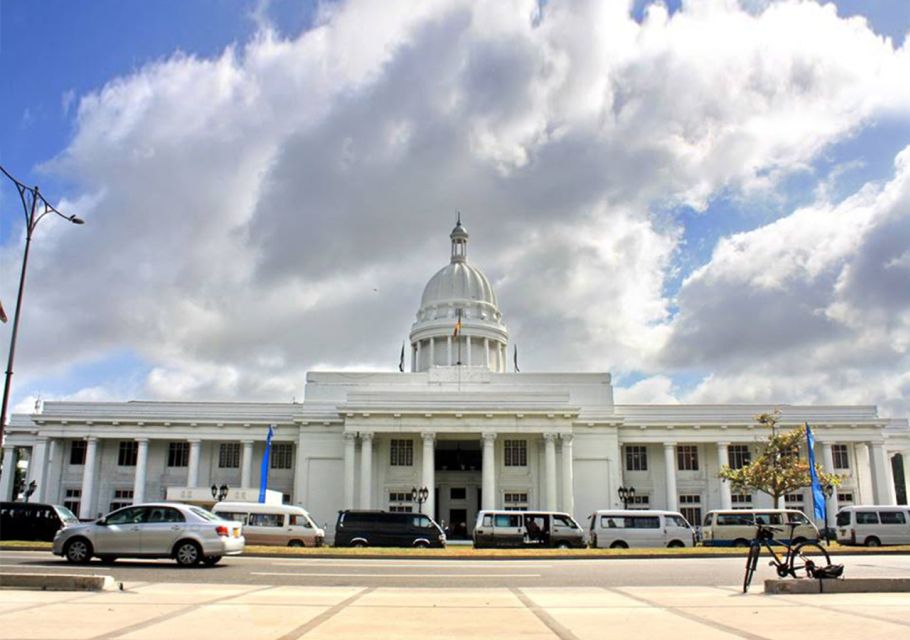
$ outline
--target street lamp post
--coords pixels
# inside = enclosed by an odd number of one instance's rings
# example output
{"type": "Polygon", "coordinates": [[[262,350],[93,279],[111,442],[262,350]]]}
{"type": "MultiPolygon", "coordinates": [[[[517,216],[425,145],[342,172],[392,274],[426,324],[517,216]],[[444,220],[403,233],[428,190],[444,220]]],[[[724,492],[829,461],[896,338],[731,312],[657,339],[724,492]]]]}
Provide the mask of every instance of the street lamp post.
{"type": "Polygon", "coordinates": [[[427,487],[423,487],[419,489],[415,487],[412,487],[411,496],[413,501],[418,503],[418,512],[422,514],[422,504],[427,501],[429,495],[429,491],[427,487]]]}
{"type": "Polygon", "coordinates": [[[220,487],[214,484],[211,487],[212,498],[219,502],[224,501],[228,494],[229,490],[228,485],[224,484],[220,485],[220,487]]]}
{"type": "Polygon", "coordinates": [[[48,214],[52,213],[74,224],[84,224],[83,220],[74,215],[66,216],[55,208],[41,195],[38,187],[29,187],[20,182],[0,166],[0,171],[15,184],[22,204],[26,227],[26,239],[20,275],[15,313],[12,328],[2,402],[0,409],[0,442],[2,442],[3,434],[7,421],[7,411],[12,377],[16,343],[17,339],[30,246],[32,235],[37,224],[48,214]]]}
{"type": "Polygon", "coordinates": [[[829,530],[828,525],[828,510],[827,506],[828,502],[833,495],[836,487],[831,483],[824,485],[823,490],[825,494],[826,498],[824,513],[824,530],[825,528],[824,536],[827,547],[830,546],[829,530]]]}
{"type": "Polygon", "coordinates": [[[621,486],[618,490],[618,494],[623,503],[624,509],[628,509],[628,505],[630,501],[634,498],[635,492],[634,487],[630,486],[629,487],[621,486]]]}
{"type": "Polygon", "coordinates": [[[25,503],[29,502],[31,495],[36,491],[37,487],[37,482],[34,480],[32,480],[25,489],[23,493],[25,503]]]}

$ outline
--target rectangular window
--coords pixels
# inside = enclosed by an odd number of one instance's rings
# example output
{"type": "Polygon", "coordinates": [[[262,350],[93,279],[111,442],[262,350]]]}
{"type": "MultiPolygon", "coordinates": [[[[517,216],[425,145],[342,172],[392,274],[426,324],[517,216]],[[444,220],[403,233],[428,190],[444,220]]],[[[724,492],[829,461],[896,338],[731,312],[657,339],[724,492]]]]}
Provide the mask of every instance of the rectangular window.
{"type": "Polygon", "coordinates": [[[905,524],[906,522],[903,512],[893,511],[881,511],[879,514],[881,524],[905,524]]]}
{"type": "Polygon", "coordinates": [[[86,456],[87,446],[87,442],[83,440],[75,440],[71,442],[70,457],[70,465],[84,465],[86,456]]]}
{"type": "Polygon", "coordinates": [[[750,509],[752,505],[752,494],[747,493],[731,494],[731,504],[733,509],[750,509]]]}
{"type": "Polygon", "coordinates": [[[119,445],[118,460],[118,466],[136,466],[138,451],[138,443],[134,441],[120,441],[119,445]]]}
{"type": "Polygon", "coordinates": [[[271,446],[271,458],[270,465],[271,469],[292,469],[293,465],[293,443],[275,443],[273,442],[271,446]]]}
{"type": "Polygon", "coordinates": [[[226,443],[221,443],[219,447],[219,456],[218,467],[223,469],[226,468],[240,468],[241,446],[239,442],[228,442],[226,443]]]}
{"type": "Polygon", "coordinates": [[[832,449],[833,465],[835,469],[839,469],[844,470],[849,469],[849,459],[847,445],[843,444],[833,444],[832,449]]]}
{"type": "Polygon", "coordinates": [[[626,470],[631,471],[648,471],[647,458],[647,450],[646,446],[634,445],[625,445],[626,461],[626,470]]]}
{"type": "Polygon", "coordinates": [[[701,522],[702,518],[701,496],[696,494],[684,494],[679,496],[680,512],[687,521],[692,522],[701,522]]]}
{"type": "Polygon", "coordinates": [[[855,519],[857,524],[879,524],[877,512],[863,512],[857,511],[855,514],[855,519]]]}
{"type": "Polygon", "coordinates": [[[466,500],[466,488],[458,488],[452,487],[454,488],[450,488],[450,500],[466,500]]]}
{"type": "Polygon", "coordinates": [[[695,471],[699,469],[697,445],[677,445],[677,458],[678,470],[683,471],[695,471]]]}
{"type": "Polygon", "coordinates": [[[190,446],[188,442],[169,442],[167,465],[169,467],[188,467],[189,450],[190,446]]]}
{"type": "Polygon", "coordinates": [[[523,467],[527,466],[527,440],[504,440],[504,464],[508,467],[523,467]]]}
{"type": "Polygon", "coordinates": [[[649,495],[636,495],[628,499],[629,509],[640,510],[646,510],[650,508],[649,495]]]}
{"type": "Polygon", "coordinates": [[[407,439],[392,439],[390,449],[390,466],[413,466],[414,445],[413,440],[407,439]]]}
{"type": "Polygon", "coordinates": [[[854,496],[852,492],[840,492],[837,494],[838,498],[838,502],[839,506],[843,506],[850,505],[854,503],[854,496]]]}
{"type": "Polygon", "coordinates": [[[804,497],[802,493],[793,493],[785,495],[785,505],[789,508],[800,509],[803,505],[804,501],[804,497]]]}
{"type": "Polygon", "coordinates": [[[748,445],[730,445],[728,449],[728,464],[731,469],[739,469],[748,466],[751,462],[751,454],[748,445]]]}
{"type": "Polygon", "coordinates": [[[270,513],[251,513],[249,516],[248,525],[251,526],[276,528],[284,526],[284,514],[270,513]]]}
{"type": "Polygon", "coordinates": [[[78,515],[80,507],[81,497],[81,489],[66,489],[65,491],[64,506],[72,512],[78,515]]]}
{"type": "Polygon", "coordinates": [[[528,507],[528,492],[521,492],[509,491],[504,493],[504,509],[509,511],[524,510],[528,507]]]}
{"type": "Polygon", "coordinates": [[[116,489],[113,498],[109,506],[109,510],[113,511],[133,504],[134,492],[132,489],[116,489]]]}
{"type": "Polygon", "coordinates": [[[408,491],[393,491],[389,493],[389,512],[395,512],[408,513],[413,512],[412,494],[408,491]]]}

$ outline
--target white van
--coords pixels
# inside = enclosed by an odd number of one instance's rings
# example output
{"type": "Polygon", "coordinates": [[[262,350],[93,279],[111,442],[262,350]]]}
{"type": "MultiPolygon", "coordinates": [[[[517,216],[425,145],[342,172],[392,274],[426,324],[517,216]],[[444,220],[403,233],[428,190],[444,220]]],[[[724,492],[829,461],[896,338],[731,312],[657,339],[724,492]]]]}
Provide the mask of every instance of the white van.
{"type": "Polygon", "coordinates": [[[695,545],[695,533],[691,526],[679,512],[652,510],[598,510],[589,517],[589,539],[592,548],[682,547],[690,547],[695,545]]]}
{"type": "Polygon", "coordinates": [[[750,509],[748,510],[716,510],[708,512],[705,517],[702,529],[703,546],[748,546],[755,536],[757,523],[779,528],[774,534],[775,539],[782,542],[792,541],[797,543],[809,540],[816,541],[820,538],[818,528],[800,511],[785,509],[750,509]]]}
{"type": "Polygon", "coordinates": [[[875,546],[891,544],[910,544],[910,509],[906,506],[872,506],[853,506],[845,507],[838,511],[836,518],[837,539],[840,544],[875,546]]]}
{"type": "Polygon", "coordinates": [[[225,519],[243,522],[243,533],[247,545],[272,545],[296,547],[309,546],[319,547],[324,543],[325,532],[314,523],[307,512],[300,507],[289,505],[277,505],[261,503],[235,502],[219,502],[212,508],[212,512],[225,519]]]}

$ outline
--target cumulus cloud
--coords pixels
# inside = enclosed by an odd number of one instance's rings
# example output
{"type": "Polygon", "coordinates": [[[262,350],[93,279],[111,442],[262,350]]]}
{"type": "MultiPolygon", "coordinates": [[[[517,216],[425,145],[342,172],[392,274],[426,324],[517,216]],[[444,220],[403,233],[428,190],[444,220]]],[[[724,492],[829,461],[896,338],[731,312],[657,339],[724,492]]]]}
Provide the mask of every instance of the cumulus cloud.
{"type": "MultiPolygon", "coordinates": [[[[794,246],[766,272],[752,273],[740,256],[779,257],[754,236],[728,238],[681,290],[677,320],[665,289],[682,236],[681,224],[659,213],[676,204],[703,208],[721,189],[756,195],[774,190],[778,178],[808,166],[820,151],[878,118],[906,112],[910,102],[910,52],[876,36],[861,19],[841,20],[832,7],[809,2],[745,3],[689,0],[672,17],[659,3],[650,6],[642,23],[631,19],[628,1],[539,4],[533,1],[350,2],[323,6],[313,28],[287,39],[264,28],[253,39],[210,59],[174,54],[81,97],[72,141],[47,167],[79,186],[67,205],[89,221],[85,228],[49,231],[34,248],[20,383],[127,346],[151,364],[141,394],[154,397],[288,399],[312,366],[394,368],[426,281],[448,259],[448,231],[459,208],[471,233],[470,256],[493,279],[507,324],[521,346],[523,370],[594,370],[727,365],[768,349],[807,349],[848,343],[870,305],[882,313],[871,347],[896,362],[884,343],[907,329],[889,315],[890,290],[901,277],[905,255],[891,251],[888,264],[855,260],[860,235],[872,243],[878,217],[856,212],[848,228],[825,226],[826,214],[874,208],[884,192],[857,194],[857,203],[798,212],[764,234],[791,233],[813,249],[822,243],[806,227],[822,225],[824,256],[794,246]],[[750,285],[748,309],[730,310],[728,282],[750,285]],[[802,311],[795,326],[776,302],[784,289],[802,311]],[[721,308],[736,329],[705,317],[721,308]],[[882,284],[878,294],[862,285],[870,273],[882,284]],[[766,327],[788,325],[786,338],[766,327]]],[[[669,397],[669,389],[644,385],[630,395],[669,397]]],[[[826,357],[828,363],[860,358],[856,348],[826,357]]],[[[3,299],[15,284],[3,276],[3,299]]]]}

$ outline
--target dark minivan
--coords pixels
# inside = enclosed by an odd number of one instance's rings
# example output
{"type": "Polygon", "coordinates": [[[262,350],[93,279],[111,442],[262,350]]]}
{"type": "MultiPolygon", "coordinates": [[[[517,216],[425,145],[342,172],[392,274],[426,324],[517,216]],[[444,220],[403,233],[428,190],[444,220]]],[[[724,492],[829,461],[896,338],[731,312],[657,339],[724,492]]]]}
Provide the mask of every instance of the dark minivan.
{"type": "Polygon", "coordinates": [[[340,547],[347,546],[360,547],[377,546],[396,547],[441,548],[446,546],[446,537],[440,526],[427,515],[411,513],[396,513],[381,511],[361,511],[347,510],[339,512],[335,530],[335,546],[340,547]]]}
{"type": "Polygon", "coordinates": [[[70,510],[63,506],[37,503],[13,502],[0,502],[0,539],[5,540],[40,541],[53,541],[56,533],[61,528],[71,524],[78,524],[79,520],[70,510]]]}

